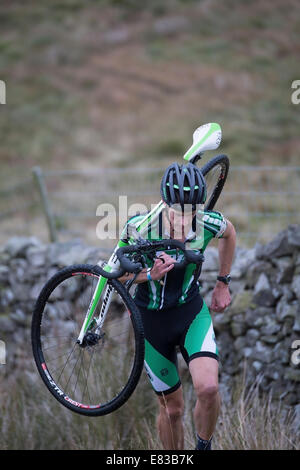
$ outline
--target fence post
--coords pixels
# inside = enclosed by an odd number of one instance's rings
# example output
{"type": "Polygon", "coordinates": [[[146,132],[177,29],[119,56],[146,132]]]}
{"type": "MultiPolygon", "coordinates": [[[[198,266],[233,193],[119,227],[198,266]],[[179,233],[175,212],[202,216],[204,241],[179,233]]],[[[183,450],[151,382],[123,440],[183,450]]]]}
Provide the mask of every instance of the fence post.
{"type": "Polygon", "coordinates": [[[33,176],[37,186],[40,195],[42,206],[43,211],[45,216],[48,228],[51,243],[57,241],[57,234],[54,217],[50,205],[47,190],[45,182],[43,173],[41,168],[36,166],[32,168],[33,176]]]}

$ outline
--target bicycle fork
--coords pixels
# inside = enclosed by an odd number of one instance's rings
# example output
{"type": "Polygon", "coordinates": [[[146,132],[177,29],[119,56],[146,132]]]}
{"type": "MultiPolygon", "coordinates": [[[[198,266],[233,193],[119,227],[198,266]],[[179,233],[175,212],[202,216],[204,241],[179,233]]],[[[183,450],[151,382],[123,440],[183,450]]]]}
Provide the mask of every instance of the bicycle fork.
{"type": "MultiPolygon", "coordinates": [[[[100,276],[95,290],[89,306],[87,311],[85,317],[80,333],[76,342],[82,345],[84,337],[88,330],[89,326],[90,326],[100,299],[102,293],[105,287],[106,286],[106,290],[104,296],[99,316],[96,320],[96,331],[100,329],[103,323],[109,307],[111,300],[113,291],[113,287],[110,285],[107,286],[107,278],[100,276]]],[[[119,262],[115,254],[116,249],[113,254],[109,260],[107,264],[103,269],[111,272],[114,268],[119,269],[119,262]]],[[[119,245],[115,248],[118,249],[119,245]]]]}

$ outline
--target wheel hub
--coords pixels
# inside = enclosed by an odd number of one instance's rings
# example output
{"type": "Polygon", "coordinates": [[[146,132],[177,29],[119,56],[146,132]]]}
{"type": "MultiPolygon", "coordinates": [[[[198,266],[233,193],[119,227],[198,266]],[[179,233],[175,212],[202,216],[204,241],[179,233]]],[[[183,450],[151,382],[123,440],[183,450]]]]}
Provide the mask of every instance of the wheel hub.
{"type": "Polygon", "coordinates": [[[82,342],[80,345],[80,347],[85,348],[89,346],[94,346],[98,344],[101,339],[105,336],[105,333],[97,334],[98,333],[88,332],[84,337],[82,342]]]}

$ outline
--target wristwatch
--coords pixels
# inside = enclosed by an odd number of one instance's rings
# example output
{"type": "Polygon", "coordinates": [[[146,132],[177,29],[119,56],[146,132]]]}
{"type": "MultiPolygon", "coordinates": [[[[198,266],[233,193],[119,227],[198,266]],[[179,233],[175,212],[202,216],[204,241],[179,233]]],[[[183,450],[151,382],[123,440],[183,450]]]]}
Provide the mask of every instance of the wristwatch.
{"type": "Polygon", "coordinates": [[[221,281],[222,282],[227,285],[229,285],[229,284],[231,280],[231,276],[229,274],[225,276],[217,276],[217,280],[221,281]]]}

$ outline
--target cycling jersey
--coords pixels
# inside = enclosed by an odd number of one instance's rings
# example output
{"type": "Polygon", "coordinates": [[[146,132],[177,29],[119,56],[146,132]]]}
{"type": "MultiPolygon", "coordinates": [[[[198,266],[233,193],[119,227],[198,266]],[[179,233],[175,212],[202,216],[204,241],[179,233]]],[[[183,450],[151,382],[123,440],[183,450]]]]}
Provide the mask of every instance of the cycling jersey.
{"type": "MultiPolygon", "coordinates": [[[[137,284],[136,290],[133,296],[136,304],[140,307],[152,310],[159,310],[179,306],[187,302],[189,302],[199,294],[200,285],[198,280],[201,268],[197,270],[195,264],[191,263],[182,268],[171,269],[163,278],[163,285],[158,281],[151,281],[137,284]]],[[[187,243],[186,248],[194,250],[204,253],[205,249],[213,237],[221,238],[226,229],[226,220],[220,212],[214,211],[204,211],[198,210],[193,221],[193,227],[187,235],[187,243]]],[[[164,227],[162,213],[156,220],[148,226],[148,239],[155,240],[170,238],[169,234],[166,227],[164,227]]],[[[130,218],[123,232],[122,241],[128,243],[127,231],[128,223],[136,226],[144,218],[144,214],[130,218]]],[[[167,250],[166,253],[175,259],[177,255],[177,250],[167,250]]],[[[147,267],[152,267],[154,263],[152,259],[146,258],[147,267]]]]}
{"type": "MultiPolygon", "coordinates": [[[[140,311],[145,335],[145,357],[144,361],[145,369],[155,392],[159,395],[173,392],[179,388],[181,384],[178,372],[177,359],[178,346],[187,364],[194,358],[205,356],[218,360],[218,352],[211,317],[208,308],[200,294],[199,276],[201,268],[197,268],[195,264],[191,263],[182,268],[172,269],[163,277],[163,286],[157,281],[149,281],[137,284],[134,299],[140,311]]],[[[203,253],[211,239],[215,237],[219,238],[223,236],[227,225],[226,220],[220,212],[199,210],[194,217],[191,229],[186,238],[186,248],[195,250],[203,253]]],[[[155,221],[148,225],[148,239],[152,240],[169,239],[170,235],[164,226],[162,213],[155,221]]],[[[128,235],[128,224],[136,226],[145,217],[143,215],[131,218],[124,229],[122,239],[123,243],[131,243],[128,235]]],[[[147,267],[153,267],[154,260],[145,257],[147,267]]],[[[166,250],[165,252],[175,258],[177,250],[166,250]]]]}

